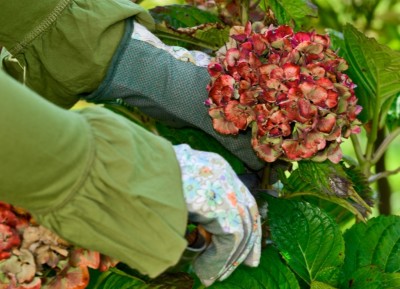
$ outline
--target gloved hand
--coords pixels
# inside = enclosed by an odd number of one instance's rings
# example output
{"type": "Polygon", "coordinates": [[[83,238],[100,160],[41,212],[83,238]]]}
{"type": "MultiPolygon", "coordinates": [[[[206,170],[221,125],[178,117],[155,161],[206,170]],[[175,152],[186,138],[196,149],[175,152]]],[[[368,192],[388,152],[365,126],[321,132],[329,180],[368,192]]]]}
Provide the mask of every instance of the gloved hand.
{"type": "Polygon", "coordinates": [[[125,104],[136,107],[145,114],[165,124],[175,127],[195,127],[205,132],[216,139],[226,148],[239,158],[250,168],[254,170],[260,169],[265,165],[257,156],[250,144],[251,132],[245,132],[235,136],[218,134],[214,129],[207,108],[204,103],[208,97],[207,86],[210,81],[210,76],[206,69],[210,59],[209,55],[196,51],[189,51],[181,47],[165,45],[162,41],[140,24],[127,22],[127,26],[132,23],[134,30],[116,55],[119,56],[113,60],[108,75],[100,86],[97,91],[84,97],[86,100],[100,103],[122,99],[125,104]]]}
{"type": "Polygon", "coordinates": [[[261,252],[261,229],[259,212],[254,198],[244,185],[238,178],[228,163],[218,154],[193,150],[187,145],[179,145],[174,147],[181,168],[184,196],[189,212],[189,221],[200,224],[212,235],[211,243],[203,253],[196,258],[193,265],[196,273],[204,285],[208,286],[217,280],[224,280],[242,263],[254,267],[258,266],[261,252]]]}

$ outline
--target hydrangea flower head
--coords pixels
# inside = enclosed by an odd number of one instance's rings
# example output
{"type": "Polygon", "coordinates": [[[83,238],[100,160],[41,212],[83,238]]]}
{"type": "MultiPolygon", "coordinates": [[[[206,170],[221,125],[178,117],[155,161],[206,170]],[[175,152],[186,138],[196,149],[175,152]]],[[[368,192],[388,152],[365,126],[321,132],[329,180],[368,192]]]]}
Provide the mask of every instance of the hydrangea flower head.
{"type": "Polygon", "coordinates": [[[326,35],[321,35],[314,32],[294,32],[290,26],[262,27],[248,23],[245,27],[232,27],[229,43],[218,51],[214,60],[207,67],[212,80],[208,87],[209,97],[206,101],[215,130],[222,134],[237,134],[252,127],[251,144],[259,157],[267,162],[273,162],[279,158],[294,161],[305,159],[320,161],[328,159],[337,164],[343,158],[340,146],[342,139],[360,131],[357,115],[362,111],[354,92],[355,85],[344,72],[348,67],[346,61],[330,49],[330,38],[326,35]]]}

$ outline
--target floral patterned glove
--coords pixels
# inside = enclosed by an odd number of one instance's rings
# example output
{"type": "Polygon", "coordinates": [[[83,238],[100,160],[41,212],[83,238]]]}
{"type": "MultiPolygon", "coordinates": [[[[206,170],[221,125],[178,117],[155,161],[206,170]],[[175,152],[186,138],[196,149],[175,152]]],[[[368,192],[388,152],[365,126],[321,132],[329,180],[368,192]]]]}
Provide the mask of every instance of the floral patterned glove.
{"type": "Polygon", "coordinates": [[[208,286],[217,280],[222,280],[226,278],[242,263],[254,267],[258,266],[261,249],[261,229],[259,212],[254,198],[244,185],[238,178],[228,163],[220,156],[214,153],[193,150],[187,145],[179,145],[174,147],[181,168],[184,196],[188,208],[190,221],[202,225],[212,236],[211,243],[203,253],[196,258],[193,265],[196,273],[204,285],[208,286]]]}

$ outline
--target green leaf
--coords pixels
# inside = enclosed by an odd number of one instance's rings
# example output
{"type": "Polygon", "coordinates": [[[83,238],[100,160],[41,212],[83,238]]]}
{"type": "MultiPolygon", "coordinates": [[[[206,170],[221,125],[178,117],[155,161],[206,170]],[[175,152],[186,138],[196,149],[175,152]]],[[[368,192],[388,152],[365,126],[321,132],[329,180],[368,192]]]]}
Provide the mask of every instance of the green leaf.
{"type": "Polygon", "coordinates": [[[340,39],[340,34],[336,33],[331,34],[332,42],[337,48],[340,47],[339,54],[346,59],[349,64],[349,69],[347,73],[357,86],[355,92],[363,109],[359,117],[361,121],[366,122],[373,118],[374,110],[380,109],[383,104],[391,99],[400,92],[400,53],[380,44],[374,38],[369,38],[348,23],[344,28],[343,36],[344,40],[340,39]]]}
{"type": "Polygon", "coordinates": [[[311,289],[335,289],[335,287],[333,287],[325,283],[317,281],[312,281],[310,288],[311,289]]]}
{"type": "Polygon", "coordinates": [[[260,2],[260,7],[265,11],[270,7],[274,13],[277,19],[279,24],[288,24],[292,21],[294,21],[297,28],[300,28],[302,24],[309,22],[309,17],[317,17],[318,15],[317,7],[309,0],[264,0],[260,2]]]}
{"type": "Polygon", "coordinates": [[[385,273],[384,275],[383,273],[382,288],[385,289],[396,289],[400,288],[400,274],[398,273],[385,273]]]}
{"type": "Polygon", "coordinates": [[[189,274],[185,273],[165,273],[154,279],[143,280],[139,277],[127,274],[123,271],[116,269],[112,269],[107,276],[103,281],[94,288],[97,289],[140,289],[192,289],[194,281],[189,274]]]}
{"type": "Polygon", "coordinates": [[[160,6],[150,10],[152,15],[156,21],[156,29],[154,33],[165,42],[168,44],[178,45],[187,47],[184,43],[212,50],[216,50],[223,46],[228,40],[230,27],[224,25],[220,19],[215,15],[209,12],[197,8],[193,6],[185,5],[172,5],[168,6],[160,6]]]}
{"type": "Polygon", "coordinates": [[[230,28],[222,24],[216,23],[210,23],[202,24],[197,26],[186,28],[174,28],[170,27],[164,22],[156,25],[156,29],[153,33],[165,42],[170,41],[177,41],[184,42],[193,46],[214,51],[218,50],[221,47],[228,41],[230,28]]]}
{"type": "Polygon", "coordinates": [[[392,131],[398,127],[400,126],[400,94],[398,94],[395,99],[392,103],[390,108],[387,114],[387,119],[386,124],[390,131],[392,131]]]}
{"type": "Polygon", "coordinates": [[[343,169],[351,182],[352,182],[353,186],[353,187],[356,192],[368,205],[372,207],[374,204],[373,195],[373,191],[369,184],[367,177],[364,175],[358,167],[347,167],[342,164],[343,169]]]}
{"type": "Polygon", "coordinates": [[[346,289],[344,288],[359,289],[382,289],[382,275],[379,269],[374,266],[367,266],[357,269],[351,276],[351,277],[345,280],[340,288],[346,289]]]}
{"type": "Polygon", "coordinates": [[[192,27],[207,23],[222,23],[218,16],[207,11],[199,9],[193,6],[187,5],[171,5],[167,6],[159,6],[154,8],[149,11],[155,20],[159,24],[164,22],[170,27],[175,29],[180,28],[192,27]]]}
{"type": "Polygon", "coordinates": [[[358,194],[354,189],[352,181],[340,164],[334,164],[329,161],[319,163],[311,161],[300,161],[298,169],[293,172],[287,180],[281,173],[281,180],[284,185],[283,191],[284,197],[312,196],[324,199],[328,201],[333,202],[347,209],[354,214],[358,216],[359,219],[363,219],[370,211],[370,207],[358,194]]]}
{"type": "Polygon", "coordinates": [[[270,246],[262,251],[260,265],[256,268],[251,268],[243,265],[236,269],[229,278],[221,282],[217,282],[213,285],[206,288],[215,289],[267,289],[299,289],[299,285],[294,274],[290,270],[283,262],[276,249],[270,246]]]}
{"type": "Polygon", "coordinates": [[[338,282],[339,274],[344,258],[344,242],[339,229],[333,220],[324,212],[307,202],[270,198],[269,203],[269,214],[272,239],[283,257],[295,273],[309,285],[314,281],[322,282],[335,287],[338,282]]]}
{"type": "Polygon", "coordinates": [[[376,266],[381,270],[388,273],[400,272],[400,216],[380,216],[370,220],[366,223],[359,223],[355,225],[344,234],[344,238],[346,242],[346,254],[345,263],[343,269],[346,276],[352,276],[350,275],[358,269],[356,268],[372,265],[376,266]]]}

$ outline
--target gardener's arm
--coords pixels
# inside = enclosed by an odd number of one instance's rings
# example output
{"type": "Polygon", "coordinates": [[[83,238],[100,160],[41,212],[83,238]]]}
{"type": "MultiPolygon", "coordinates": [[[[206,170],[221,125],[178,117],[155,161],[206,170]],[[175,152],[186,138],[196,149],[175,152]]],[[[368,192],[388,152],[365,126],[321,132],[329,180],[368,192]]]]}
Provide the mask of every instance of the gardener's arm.
{"type": "Polygon", "coordinates": [[[217,280],[225,278],[242,262],[251,266],[257,266],[260,255],[261,228],[257,206],[254,199],[226,161],[216,154],[192,150],[188,145],[173,146],[167,141],[150,133],[126,119],[102,108],[89,108],[78,112],[66,111],[44,100],[0,71],[0,138],[2,142],[0,153],[0,200],[25,208],[42,224],[72,243],[111,256],[152,277],[156,276],[178,261],[186,245],[183,237],[188,219],[202,226],[213,235],[211,243],[194,264],[195,271],[204,284],[208,285],[217,280]]]}
{"type": "Polygon", "coordinates": [[[178,261],[186,245],[184,234],[187,222],[187,211],[183,196],[180,168],[171,144],[162,138],[153,135],[123,118],[102,108],[90,108],[80,112],[66,111],[53,105],[17,83],[0,71],[0,138],[1,142],[0,157],[0,200],[28,209],[41,224],[51,229],[67,240],[82,247],[96,250],[122,261],[146,274],[154,277],[178,261]]]}

